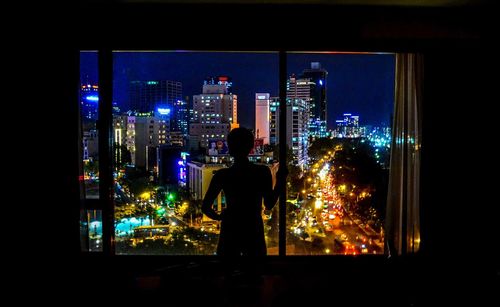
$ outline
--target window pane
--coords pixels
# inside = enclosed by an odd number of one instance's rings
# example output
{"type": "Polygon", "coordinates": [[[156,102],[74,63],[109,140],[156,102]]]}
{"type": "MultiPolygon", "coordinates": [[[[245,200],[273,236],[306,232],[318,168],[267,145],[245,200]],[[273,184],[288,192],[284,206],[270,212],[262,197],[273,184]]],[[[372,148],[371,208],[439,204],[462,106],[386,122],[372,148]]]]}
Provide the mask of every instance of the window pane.
{"type": "Polygon", "coordinates": [[[79,103],[80,109],[82,152],[81,151],[83,165],[82,166],[83,171],[84,195],[86,199],[99,199],[99,174],[98,143],[98,132],[96,124],[98,117],[98,54],[94,51],[82,51],[80,54],[80,99],[79,103]]]}
{"type": "Polygon", "coordinates": [[[300,255],[316,255],[339,254],[347,255],[368,254],[382,254],[384,250],[383,229],[387,195],[392,114],[394,102],[394,54],[340,54],[288,53],[287,106],[287,139],[290,175],[288,184],[287,213],[287,254],[300,255]]]}
{"type": "Polygon", "coordinates": [[[81,233],[80,237],[82,238],[81,243],[81,247],[83,251],[96,252],[103,252],[103,242],[102,234],[103,236],[102,225],[102,210],[81,210],[80,229],[81,233]]]}
{"type": "MultiPolygon", "coordinates": [[[[249,158],[252,162],[265,164],[275,173],[278,167],[273,155],[275,148],[270,145],[269,118],[269,101],[278,94],[278,57],[276,53],[152,52],[114,52],[114,103],[113,124],[115,187],[115,217],[116,253],[121,254],[215,255],[220,232],[220,222],[211,219],[201,213],[201,204],[215,171],[231,166],[226,139],[230,129],[241,126],[254,130],[255,138],[255,146],[249,158]],[[260,112],[262,119],[256,130],[256,112],[260,112]]],[[[263,214],[265,235],[271,255],[277,247],[277,210],[263,214]]],[[[213,208],[219,213],[227,207],[225,194],[223,190],[214,201],[213,208]]]]}

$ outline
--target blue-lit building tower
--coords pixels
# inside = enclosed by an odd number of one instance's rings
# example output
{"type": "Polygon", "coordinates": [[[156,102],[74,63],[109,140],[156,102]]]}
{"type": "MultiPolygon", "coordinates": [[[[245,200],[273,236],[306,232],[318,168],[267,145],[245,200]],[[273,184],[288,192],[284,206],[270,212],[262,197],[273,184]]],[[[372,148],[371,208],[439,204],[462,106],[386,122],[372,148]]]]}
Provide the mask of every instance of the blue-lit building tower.
{"type": "MultiPolygon", "coordinates": [[[[181,116],[177,110],[181,109],[185,109],[184,104],[179,103],[182,99],[182,83],[178,81],[162,80],[150,80],[148,81],[131,81],[129,89],[130,109],[137,112],[142,113],[156,112],[158,108],[165,109],[170,109],[172,125],[170,127],[170,131],[181,131],[183,125],[177,124],[181,116]]],[[[182,110],[180,113],[183,114],[182,110]]]]}
{"type": "Polygon", "coordinates": [[[83,119],[87,121],[91,121],[95,122],[98,117],[98,85],[89,81],[84,84],[81,84],[80,93],[81,115],[83,119]]]}
{"type": "Polygon", "coordinates": [[[174,104],[173,112],[172,117],[173,121],[171,123],[171,131],[180,132],[183,137],[188,137],[189,117],[189,112],[188,105],[187,101],[183,100],[177,100],[174,104]]]}
{"type": "Polygon", "coordinates": [[[309,134],[314,137],[327,137],[327,79],[328,73],[325,69],[321,68],[321,64],[318,62],[311,62],[311,68],[303,70],[301,78],[308,79],[311,81],[310,95],[311,99],[309,102],[309,134]]]}

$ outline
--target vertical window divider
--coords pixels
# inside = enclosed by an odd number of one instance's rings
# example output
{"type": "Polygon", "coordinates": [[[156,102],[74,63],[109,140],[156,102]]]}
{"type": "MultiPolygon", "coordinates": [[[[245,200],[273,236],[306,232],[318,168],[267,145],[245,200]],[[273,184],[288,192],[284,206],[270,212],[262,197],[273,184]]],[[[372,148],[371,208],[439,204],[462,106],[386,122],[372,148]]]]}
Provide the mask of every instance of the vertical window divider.
{"type": "MultiPolygon", "coordinates": [[[[287,65],[287,53],[283,50],[279,50],[279,101],[280,99],[279,110],[280,117],[279,124],[279,161],[280,165],[279,168],[286,167],[288,161],[286,161],[287,146],[286,141],[286,97],[287,65]]],[[[285,189],[280,191],[279,200],[279,257],[286,257],[286,212],[287,188],[285,183],[285,189]]]]}
{"type": "MultiPolygon", "coordinates": [[[[85,210],[86,201],[85,194],[84,174],[83,169],[83,151],[82,136],[83,138],[82,127],[80,98],[81,84],[80,79],[75,72],[75,76],[74,82],[75,90],[73,93],[76,103],[74,104],[70,104],[70,111],[76,119],[77,124],[76,135],[75,153],[78,158],[78,162],[77,167],[72,174],[76,180],[78,177],[78,183],[71,187],[76,191],[78,191],[78,205],[75,209],[74,213],[75,221],[79,224],[75,224],[75,233],[80,237],[79,246],[75,246],[76,250],[80,252],[83,250],[89,250],[89,244],[88,235],[81,237],[81,227],[84,227],[86,214],[82,214],[85,210]]],[[[79,49],[75,49],[72,55],[75,63],[78,65],[74,67],[76,72],[80,72],[80,56],[81,52],[79,49]]],[[[88,228],[86,228],[84,232],[88,233],[88,228]]]]}
{"type": "MultiPolygon", "coordinates": [[[[408,150],[409,134],[408,111],[406,110],[407,106],[406,103],[402,104],[403,114],[405,114],[403,125],[404,132],[403,136],[402,145],[402,153],[403,151],[402,159],[402,163],[403,167],[402,172],[402,184],[403,190],[401,191],[402,195],[402,209],[401,230],[400,241],[402,241],[401,248],[401,255],[408,255],[408,231],[407,227],[408,223],[408,195],[406,191],[404,191],[408,189],[408,158],[409,148],[408,150]]],[[[408,79],[404,77],[403,82],[404,89],[408,89],[408,79]]],[[[403,60],[406,62],[409,60],[405,57],[403,60]]],[[[405,67],[408,67],[409,63],[406,63],[405,67]]]]}
{"type": "Polygon", "coordinates": [[[112,111],[113,77],[113,57],[112,50],[108,48],[98,49],[98,68],[99,90],[99,103],[98,107],[99,117],[97,125],[99,136],[98,144],[99,148],[99,197],[102,204],[103,232],[103,249],[104,255],[111,256],[115,254],[114,219],[113,192],[112,153],[112,111]]]}

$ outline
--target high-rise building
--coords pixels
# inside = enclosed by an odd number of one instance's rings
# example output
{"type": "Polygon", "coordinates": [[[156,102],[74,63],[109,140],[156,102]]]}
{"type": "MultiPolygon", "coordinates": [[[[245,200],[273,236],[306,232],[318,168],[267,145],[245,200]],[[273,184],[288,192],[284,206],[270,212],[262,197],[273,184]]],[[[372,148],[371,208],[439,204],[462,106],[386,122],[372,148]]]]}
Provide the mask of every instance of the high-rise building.
{"type": "Polygon", "coordinates": [[[304,69],[301,78],[310,80],[311,84],[310,89],[310,95],[311,99],[309,103],[309,110],[310,114],[309,125],[309,132],[311,136],[318,137],[327,137],[327,79],[328,73],[325,69],[321,68],[321,64],[318,62],[311,62],[311,69],[304,69]]]}
{"type": "Polygon", "coordinates": [[[336,128],[332,136],[340,138],[345,137],[351,138],[362,137],[365,135],[365,127],[359,127],[359,115],[353,115],[350,113],[343,113],[343,120],[336,120],[336,128]]]}
{"type": "Polygon", "coordinates": [[[343,119],[345,126],[358,127],[359,125],[359,116],[357,115],[353,115],[350,113],[344,113],[343,116],[344,119],[343,119]]]}
{"type": "Polygon", "coordinates": [[[154,170],[157,160],[156,153],[156,149],[159,145],[170,144],[169,140],[168,125],[169,120],[166,117],[167,115],[156,114],[152,113],[131,113],[126,115],[116,116],[113,117],[114,132],[114,142],[118,145],[125,145],[131,154],[131,163],[138,167],[145,168],[149,170],[154,170]]]}
{"type": "Polygon", "coordinates": [[[220,85],[223,85],[227,93],[231,93],[232,83],[231,78],[227,76],[219,76],[215,77],[213,76],[209,76],[211,77],[207,77],[204,81],[203,88],[203,92],[209,93],[213,92],[217,93],[220,92],[220,85]]]}
{"type": "MultiPolygon", "coordinates": [[[[147,113],[155,111],[159,108],[164,109],[170,109],[172,121],[177,122],[177,113],[178,101],[182,101],[182,83],[177,81],[163,80],[151,80],[149,81],[131,81],[129,90],[130,98],[130,110],[141,113],[147,113]]],[[[179,131],[177,125],[172,125],[171,128],[174,131],[179,131]]]]}
{"type": "Polygon", "coordinates": [[[83,131],[83,136],[82,140],[83,146],[83,160],[86,161],[91,161],[97,159],[98,159],[98,134],[96,129],[90,129],[92,130],[83,131]]]}
{"type": "Polygon", "coordinates": [[[312,95],[315,84],[311,82],[309,78],[298,78],[292,74],[287,81],[287,98],[294,99],[300,99],[304,101],[309,107],[313,98],[312,95]]]}
{"type": "Polygon", "coordinates": [[[230,92],[231,84],[229,77],[221,76],[223,77],[208,77],[203,86],[202,94],[193,96],[193,116],[189,128],[189,134],[190,148],[195,149],[199,147],[204,148],[208,147],[209,142],[215,142],[221,140],[225,140],[231,129],[238,127],[237,116],[237,95],[230,92]]]}
{"type": "Polygon", "coordinates": [[[271,145],[275,145],[279,144],[279,128],[278,124],[279,108],[279,97],[272,97],[270,100],[270,143],[271,145]]]}
{"type": "Polygon", "coordinates": [[[263,144],[269,144],[270,140],[270,135],[269,131],[270,127],[270,93],[256,93],[255,99],[256,103],[255,116],[255,139],[263,139],[263,144]]]}
{"type": "MultiPolygon", "coordinates": [[[[309,144],[308,131],[309,114],[308,109],[307,102],[301,99],[290,99],[287,99],[286,114],[286,141],[287,145],[292,151],[294,158],[293,163],[303,168],[307,165],[308,159],[308,148],[309,144]]],[[[278,97],[272,97],[270,105],[270,142],[272,145],[276,145],[280,143],[279,134],[279,127],[280,123],[279,108],[280,103],[278,97]]]]}
{"type": "Polygon", "coordinates": [[[174,110],[175,112],[172,117],[171,127],[171,131],[180,132],[181,136],[188,137],[189,113],[188,106],[186,101],[182,100],[177,100],[174,105],[174,110]]]}
{"type": "Polygon", "coordinates": [[[291,100],[299,99],[304,101],[308,114],[307,129],[308,133],[305,137],[311,138],[310,126],[312,125],[314,129],[317,126],[316,121],[311,121],[311,115],[310,106],[315,104],[313,95],[315,88],[316,84],[309,79],[311,78],[306,78],[302,77],[298,78],[293,74],[292,74],[287,81],[287,99],[293,99],[291,100]]]}
{"type": "MultiPolygon", "coordinates": [[[[292,150],[294,157],[293,163],[301,167],[307,166],[308,156],[307,149],[309,145],[309,117],[310,115],[309,106],[313,99],[311,96],[315,84],[307,78],[297,78],[293,74],[287,81],[287,105],[286,109],[287,119],[287,141],[287,146],[292,150]]],[[[279,143],[279,98],[271,98],[270,109],[270,143],[275,145],[279,143]]]]}
{"type": "Polygon", "coordinates": [[[80,92],[80,96],[81,114],[84,120],[90,120],[95,122],[98,118],[98,102],[99,98],[98,93],[98,84],[92,84],[90,81],[85,84],[81,84],[80,92]]]}

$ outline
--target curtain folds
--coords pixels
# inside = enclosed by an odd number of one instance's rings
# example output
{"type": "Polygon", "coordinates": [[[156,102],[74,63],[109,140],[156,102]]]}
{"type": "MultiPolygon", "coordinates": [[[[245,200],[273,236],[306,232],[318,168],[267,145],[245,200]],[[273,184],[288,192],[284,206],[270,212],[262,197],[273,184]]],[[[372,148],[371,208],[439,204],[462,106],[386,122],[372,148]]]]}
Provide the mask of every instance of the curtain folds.
{"type": "Polygon", "coordinates": [[[421,114],[423,70],[423,59],[421,54],[401,53],[396,55],[395,94],[395,104],[392,128],[393,136],[391,147],[391,155],[385,233],[386,253],[390,256],[401,255],[418,252],[420,243],[419,195],[420,189],[420,161],[421,139],[421,114]]]}

